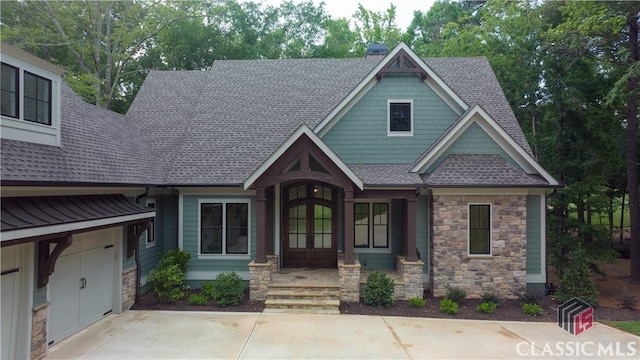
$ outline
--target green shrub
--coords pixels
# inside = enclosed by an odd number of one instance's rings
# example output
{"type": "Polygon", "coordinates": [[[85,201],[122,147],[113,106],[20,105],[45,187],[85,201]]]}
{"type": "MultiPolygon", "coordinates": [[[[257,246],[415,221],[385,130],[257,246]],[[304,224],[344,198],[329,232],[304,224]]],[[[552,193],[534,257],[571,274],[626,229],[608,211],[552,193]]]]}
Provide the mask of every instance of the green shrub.
{"type": "Polygon", "coordinates": [[[240,304],[244,297],[244,293],[245,287],[243,281],[237,273],[233,272],[227,273],[220,273],[213,282],[213,292],[215,301],[222,307],[231,306],[236,306],[240,304]]]}
{"type": "Polygon", "coordinates": [[[533,316],[541,315],[543,311],[541,306],[537,304],[527,303],[523,303],[522,305],[522,309],[525,314],[533,316]]]}
{"type": "Polygon", "coordinates": [[[377,270],[368,276],[364,293],[364,301],[367,305],[376,306],[392,307],[394,303],[393,296],[395,284],[393,280],[381,271],[377,270]]]}
{"type": "Polygon", "coordinates": [[[172,303],[184,297],[184,293],[188,286],[186,282],[184,273],[180,269],[177,264],[169,265],[164,264],[163,266],[158,265],[150,274],[148,279],[149,283],[153,285],[154,289],[154,294],[162,301],[166,303],[172,303]]]}
{"type": "Polygon", "coordinates": [[[487,291],[489,292],[483,292],[481,295],[481,303],[492,303],[496,305],[496,306],[500,304],[500,299],[496,292],[491,291],[487,291]]]}
{"type": "Polygon", "coordinates": [[[190,258],[190,254],[178,248],[174,250],[169,250],[165,255],[160,258],[158,264],[162,264],[166,262],[168,266],[173,264],[178,265],[179,269],[185,274],[187,270],[187,264],[190,258]]]}
{"type": "Polygon", "coordinates": [[[446,298],[445,298],[440,301],[439,305],[440,309],[443,313],[445,313],[453,315],[457,314],[458,310],[458,303],[450,299],[446,298]]]}
{"type": "Polygon", "coordinates": [[[635,310],[636,305],[640,300],[640,292],[636,292],[629,288],[626,288],[619,290],[615,297],[618,301],[621,306],[627,309],[635,310]]]}
{"type": "Polygon", "coordinates": [[[579,298],[593,306],[597,306],[598,296],[598,292],[591,275],[590,265],[591,263],[590,257],[586,255],[584,250],[578,249],[572,252],[572,258],[566,265],[561,281],[562,282],[559,290],[556,294],[557,299],[563,303],[575,297],[579,298]]]}
{"type": "Polygon", "coordinates": [[[425,300],[421,297],[412,297],[410,298],[409,299],[409,304],[413,307],[417,308],[421,308],[425,306],[425,300]]]}
{"type": "Polygon", "coordinates": [[[191,294],[188,300],[189,304],[195,305],[202,306],[207,304],[207,299],[206,295],[202,294],[191,294]]]}
{"type": "Polygon", "coordinates": [[[493,302],[481,302],[476,308],[477,311],[481,313],[488,314],[493,314],[497,308],[497,303],[493,302]]]}
{"type": "Polygon", "coordinates": [[[451,300],[457,303],[459,303],[459,301],[463,299],[467,296],[466,291],[458,287],[454,287],[446,286],[447,292],[446,298],[451,300]]]}
{"type": "Polygon", "coordinates": [[[519,298],[520,304],[528,303],[531,304],[540,304],[542,299],[544,296],[544,291],[540,290],[532,289],[526,289],[526,290],[519,298]]]}
{"type": "Polygon", "coordinates": [[[209,299],[214,300],[215,298],[214,286],[214,282],[212,281],[208,281],[201,284],[201,292],[209,299]]]}

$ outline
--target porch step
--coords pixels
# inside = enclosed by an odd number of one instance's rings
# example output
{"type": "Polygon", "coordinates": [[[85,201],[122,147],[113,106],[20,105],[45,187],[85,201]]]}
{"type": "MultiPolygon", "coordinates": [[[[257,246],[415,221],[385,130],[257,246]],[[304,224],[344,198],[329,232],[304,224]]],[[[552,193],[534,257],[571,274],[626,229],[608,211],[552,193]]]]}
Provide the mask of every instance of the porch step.
{"type": "Polygon", "coordinates": [[[265,312],[272,312],[311,313],[324,313],[339,314],[340,300],[340,290],[339,286],[305,284],[307,285],[279,284],[270,284],[265,301],[265,312]]]}

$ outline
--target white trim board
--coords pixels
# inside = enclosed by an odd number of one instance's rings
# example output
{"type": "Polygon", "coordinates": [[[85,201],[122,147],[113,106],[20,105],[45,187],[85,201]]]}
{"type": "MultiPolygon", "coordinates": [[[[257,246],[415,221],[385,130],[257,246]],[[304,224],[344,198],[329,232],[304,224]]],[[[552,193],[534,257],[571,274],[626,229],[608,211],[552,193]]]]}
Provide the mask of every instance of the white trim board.
{"type": "Polygon", "coordinates": [[[277,161],[303,134],[308,136],[333,163],[362,191],[364,185],[362,180],[340,159],[338,155],[333,152],[306,124],[303,124],[279,147],[267,159],[252,175],[250,175],[244,183],[244,189],[246,190],[253,185],[255,181],[277,161]]]}

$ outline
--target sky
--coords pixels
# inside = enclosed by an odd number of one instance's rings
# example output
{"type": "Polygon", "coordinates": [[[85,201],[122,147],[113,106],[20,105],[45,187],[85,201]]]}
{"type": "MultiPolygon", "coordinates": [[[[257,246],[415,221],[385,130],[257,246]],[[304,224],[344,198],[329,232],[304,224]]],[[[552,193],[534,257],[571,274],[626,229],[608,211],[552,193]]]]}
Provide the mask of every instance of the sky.
{"type": "MultiPolygon", "coordinates": [[[[351,19],[353,15],[356,11],[360,2],[366,9],[377,12],[382,12],[389,8],[392,2],[396,7],[396,23],[401,30],[405,31],[413,18],[413,10],[419,10],[425,13],[436,0],[324,0],[325,6],[325,10],[330,14],[332,18],[344,18],[351,19]]],[[[277,5],[283,1],[280,0],[261,0],[264,4],[277,5]]],[[[314,4],[318,5],[323,0],[313,0],[314,4]]],[[[293,0],[294,4],[300,2],[300,0],[293,0]]]]}

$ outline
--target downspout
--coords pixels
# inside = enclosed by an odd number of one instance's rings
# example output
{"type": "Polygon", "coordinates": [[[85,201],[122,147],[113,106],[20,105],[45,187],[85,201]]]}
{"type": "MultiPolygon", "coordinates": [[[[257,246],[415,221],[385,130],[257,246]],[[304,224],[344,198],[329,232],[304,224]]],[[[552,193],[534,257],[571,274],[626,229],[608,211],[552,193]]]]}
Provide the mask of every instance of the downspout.
{"type": "MultiPolygon", "coordinates": [[[[135,254],[136,274],[135,295],[135,299],[134,304],[139,304],[140,296],[140,286],[141,272],[139,252],[140,248],[139,242],[135,248],[135,254]]],[[[148,196],[149,191],[149,187],[146,187],[144,193],[136,197],[135,202],[137,203],[144,198],[148,196]]],[[[138,237],[135,241],[139,241],[138,237]]]]}

